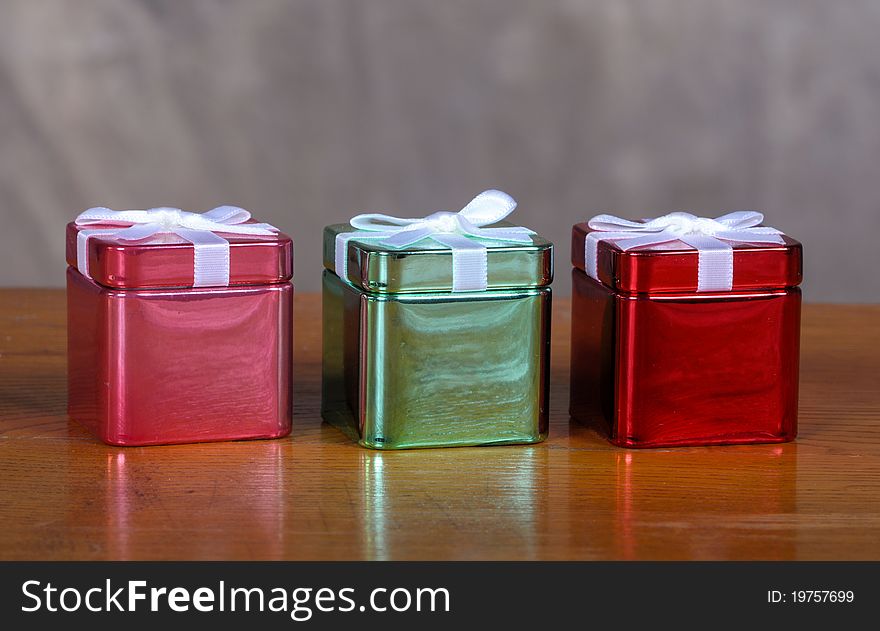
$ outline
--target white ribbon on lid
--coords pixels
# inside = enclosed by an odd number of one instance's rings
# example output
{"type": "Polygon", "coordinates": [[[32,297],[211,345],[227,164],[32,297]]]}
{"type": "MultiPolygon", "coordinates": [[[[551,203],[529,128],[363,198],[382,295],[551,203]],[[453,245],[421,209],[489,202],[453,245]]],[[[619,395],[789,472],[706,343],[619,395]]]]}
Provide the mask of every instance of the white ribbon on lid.
{"type": "Polygon", "coordinates": [[[585,271],[597,281],[598,242],[611,240],[618,247],[625,251],[635,248],[679,241],[698,251],[698,273],[697,292],[730,291],[733,285],[733,249],[730,243],[761,243],[784,244],[781,232],[775,228],[760,226],[764,218],[761,213],[753,211],[736,211],[714,219],[699,217],[689,213],[676,212],[645,221],[632,221],[606,214],[598,215],[589,220],[588,224],[592,231],[585,237],[585,271]]]}
{"type": "Polygon", "coordinates": [[[474,240],[476,238],[501,242],[531,243],[534,232],[524,227],[504,227],[488,228],[482,227],[501,221],[514,211],[518,204],[511,196],[499,190],[488,190],[481,193],[457,213],[443,211],[434,213],[424,218],[402,218],[376,213],[361,214],[352,218],[349,223],[359,231],[337,234],[335,242],[335,272],[341,279],[347,279],[347,245],[352,240],[379,240],[380,245],[395,248],[404,248],[427,237],[451,249],[453,273],[452,292],[485,291],[488,285],[488,263],[487,246],[474,240]]]}
{"type": "Polygon", "coordinates": [[[277,233],[278,229],[267,223],[246,223],[252,216],[247,210],[233,206],[221,206],[204,213],[187,212],[176,208],[162,207],[145,210],[130,210],[116,211],[102,207],[91,208],[80,214],[75,221],[77,226],[110,225],[114,227],[79,230],[77,237],[77,269],[85,276],[90,278],[88,267],[88,240],[95,235],[110,236],[125,242],[140,242],[159,234],[174,234],[194,245],[194,287],[225,286],[229,284],[230,269],[229,242],[217,233],[239,234],[268,236],[277,233]]]}

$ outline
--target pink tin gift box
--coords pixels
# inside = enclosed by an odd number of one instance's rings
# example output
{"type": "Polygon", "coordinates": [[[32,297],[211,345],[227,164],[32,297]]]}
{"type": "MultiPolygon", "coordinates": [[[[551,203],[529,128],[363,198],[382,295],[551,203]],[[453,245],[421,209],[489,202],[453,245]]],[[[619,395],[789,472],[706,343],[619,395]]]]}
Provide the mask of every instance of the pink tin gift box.
{"type": "Polygon", "coordinates": [[[67,226],[68,372],[68,415],[108,444],[129,446],[281,437],[290,433],[292,402],[292,240],[269,225],[250,222],[247,211],[233,207],[222,207],[201,215],[170,209],[118,212],[92,208],[67,226]]]}

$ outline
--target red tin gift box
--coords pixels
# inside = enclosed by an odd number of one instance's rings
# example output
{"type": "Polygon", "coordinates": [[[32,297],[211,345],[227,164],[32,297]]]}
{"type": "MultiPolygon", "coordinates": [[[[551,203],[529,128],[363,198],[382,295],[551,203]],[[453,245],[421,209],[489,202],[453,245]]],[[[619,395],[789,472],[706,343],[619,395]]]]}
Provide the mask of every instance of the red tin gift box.
{"type": "Polygon", "coordinates": [[[229,286],[194,287],[194,245],[174,234],[158,234],[139,242],[126,242],[109,235],[96,234],[87,240],[88,277],[78,270],[77,235],[85,226],[67,225],[68,373],[68,414],[106,443],[126,446],[282,437],[291,430],[292,314],[292,240],[282,233],[261,236],[217,233],[229,243],[229,286]]]}
{"type": "Polygon", "coordinates": [[[649,447],[782,442],[794,439],[797,429],[797,410],[802,262],[802,244],[782,234],[779,244],[731,242],[733,266],[732,284],[728,291],[698,292],[698,250],[678,241],[625,249],[612,239],[597,241],[594,278],[585,273],[585,238],[591,229],[584,223],[573,226],[572,248],[573,272],[571,387],[570,414],[578,422],[604,425],[613,444],[625,447],[649,447]]]}

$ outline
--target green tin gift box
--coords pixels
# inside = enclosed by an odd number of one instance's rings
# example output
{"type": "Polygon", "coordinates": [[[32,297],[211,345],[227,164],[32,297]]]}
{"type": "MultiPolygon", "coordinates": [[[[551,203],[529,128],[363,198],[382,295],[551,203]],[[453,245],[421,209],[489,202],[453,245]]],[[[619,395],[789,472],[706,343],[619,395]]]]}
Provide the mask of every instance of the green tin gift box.
{"type": "Polygon", "coordinates": [[[521,243],[467,236],[469,240],[485,246],[485,291],[453,291],[453,249],[429,237],[403,247],[391,247],[365,233],[365,239],[349,224],[335,224],[324,229],[322,417],[368,448],[388,449],[537,443],[547,437],[551,294],[553,244],[532,233],[521,243]],[[336,252],[340,234],[349,236],[340,253],[336,252]]]}

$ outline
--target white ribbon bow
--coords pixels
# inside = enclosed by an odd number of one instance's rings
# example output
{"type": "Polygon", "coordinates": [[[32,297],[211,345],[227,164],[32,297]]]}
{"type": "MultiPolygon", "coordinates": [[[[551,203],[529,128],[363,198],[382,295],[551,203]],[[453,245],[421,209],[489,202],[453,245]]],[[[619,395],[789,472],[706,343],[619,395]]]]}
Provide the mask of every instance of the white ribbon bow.
{"type": "Polygon", "coordinates": [[[588,225],[594,232],[589,232],[585,240],[585,268],[588,275],[598,280],[597,271],[598,245],[599,241],[611,240],[624,251],[643,246],[655,245],[679,240],[698,251],[698,292],[731,290],[733,285],[733,249],[730,243],[765,243],[784,244],[781,231],[770,227],[759,227],[763,220],[763,214],[753,211],[736,211],[714,219],[695,216],[689,213],[675,212],[653,219],[642,221],[631,221],[607,214],[598,215],[589,220],[588,225]]]}
{"type": "Polygon", "coordinates": [[[485,291],[488,285],[487,275],[488,259],[486,246],[472,239],[474,237],[491,240],[530,243],[534,231],[521,227],[483,228],[506,218],[516,207],[518,203],[509,195],[499,190],[488,190],[481,193],[457,213],[440,211],[423,218],[400,218],[382,214],[360,214],[350,220],[350,224],[359,231],[337,234],[335,242],[335,271],[341,279],[347,279],[347,246],[349,241],[379,239],[381,245],[394,248],[402,248],[413,244],[425,238],[430,238],[452,250],[453,275],[452,292],[485,291]]]}
{"type": "Polygon", "coordinates": [[[121,241],[132,242],[142,241],[158,234],[174,234],[194,245],[194,287],[225,286],[229,284],[230,267],[229,242],[216,233],[221,232],[225,233],[268,236],[277,233],[278,229],[267,223],[246,223],[252,216],[247,210],[232,206],[221,206],[204,213],[187,212],[174,208],[162,207],[145,210],[130,210],[116,211],[101,207],[91,208],[80,214],[75,221],[76,225],[83,226],[112,224],[111,228],[80,230],[77,236],[77,268],[85,276],[90,278],[88,270],[88,240],[95,235],[111,236],[121,241]]]}

